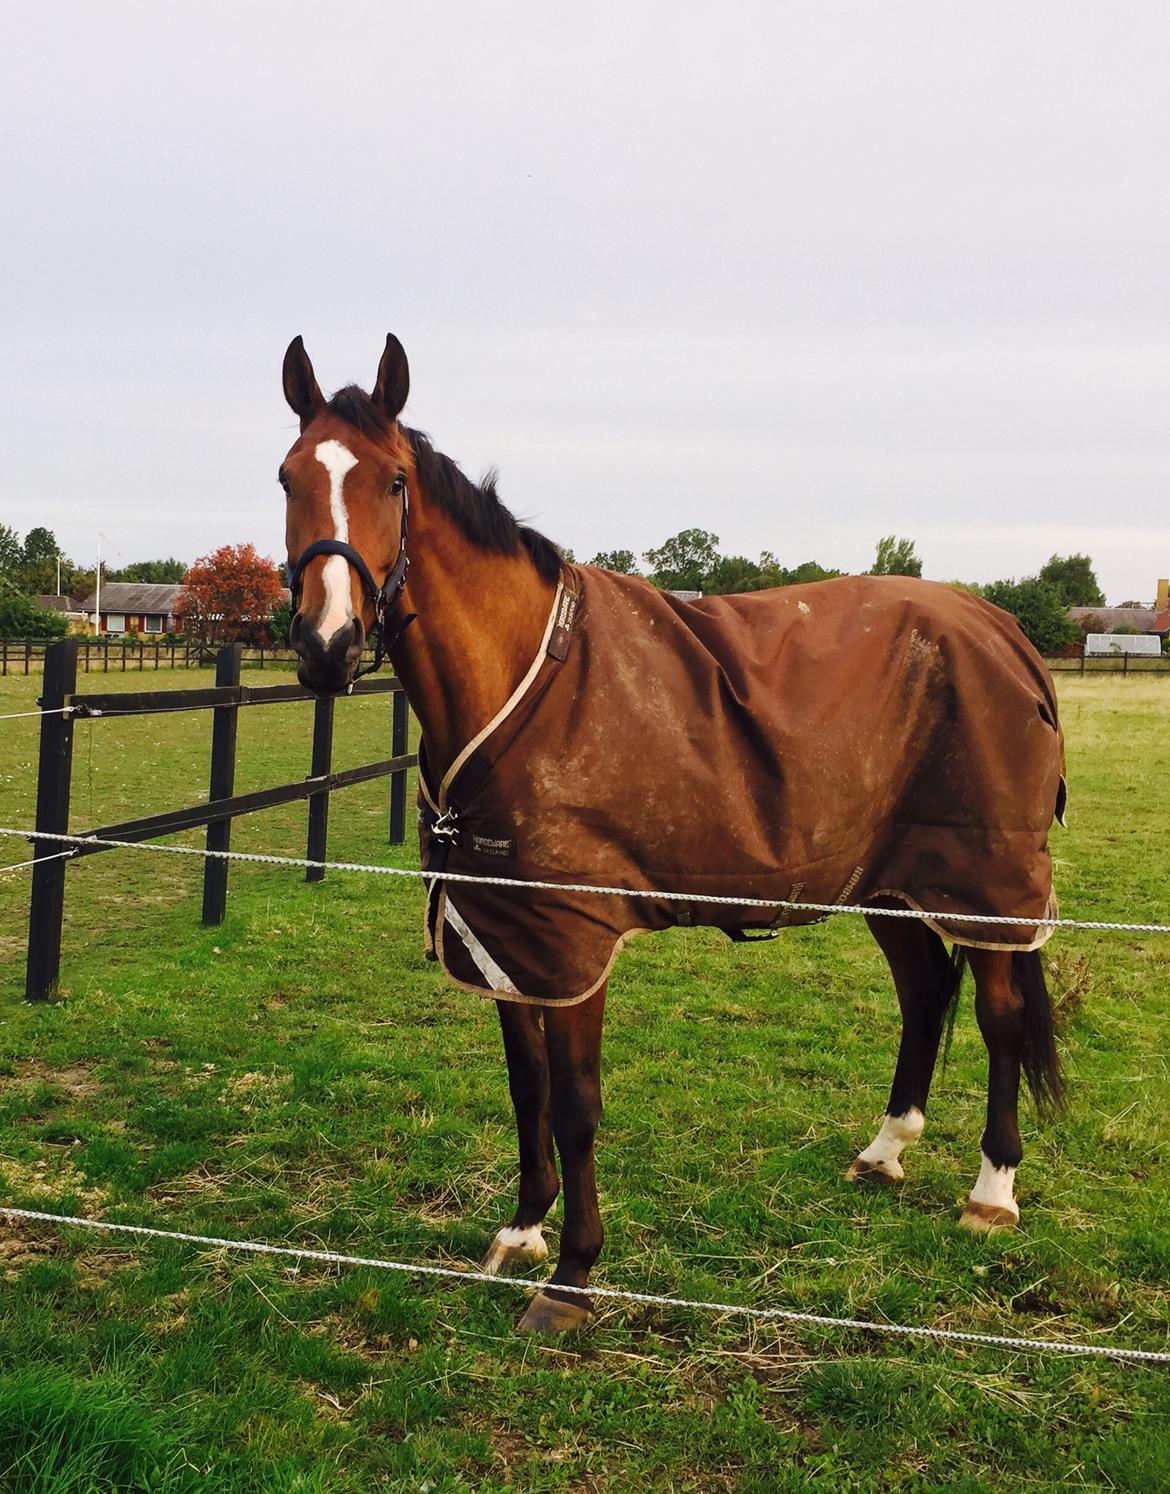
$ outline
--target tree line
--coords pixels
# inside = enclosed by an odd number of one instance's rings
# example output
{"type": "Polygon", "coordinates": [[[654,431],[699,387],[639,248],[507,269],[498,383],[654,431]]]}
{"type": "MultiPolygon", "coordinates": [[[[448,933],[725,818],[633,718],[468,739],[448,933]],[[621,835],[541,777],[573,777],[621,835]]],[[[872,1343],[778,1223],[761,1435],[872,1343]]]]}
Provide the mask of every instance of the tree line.
{"type": "MultiPolygon", "coordinates": [[[[137,561],[119,568],[102,566],[102,581],[182,584],[175,624],[189,636],[209,643],[238,638],[286,642],[291,618],[285,568],[258,554],[251,545],[225,545],[189,565],[175,558],[137,561]]],[[[644,572],[630,549],[597,552],[588,563],[624,574],[641,575],[663,589],[714,595],[748,592],[830,579],[844,573],[810,558],[788,567],[772,551],[762,551],[758,559],[721,553],[718,534],[690,527],[643,553],[644,572]]],[[[62,637],[67,627],[61,614],[36,606],[34,597],[56,592],[58,561],[63,593],[82,598],[96,590],[96,570],[79,567],[62,555],[52,531],[42,527],[31,529],[22,542],[14,529],[0,523],[0,637],[62,637]]],[[[1035,575],[977,584],[955,580],[950,583],[977,594],[1016,616],[1037,649],[1050,654],[1081,637],[1081,630],[1068,614],[1069,606],[1100,607],[1106,604],[1089,555],[1053,555],[1035,575]]],[[[922,576],[923,562],[912,539],[890,534],[879,538],[869,575],[922,576]]]]}
{"type": "MultiPolygon", "coordinates": [[[[658,586],[674,591],[695,591],[708,595],[746,592],[832,578],[843,574],[812,559],[786,568],[771,551],[762,551],[758,560],[719,553],[719,535],[697,528],[684,530],[643,554],[646,570],[640,572],[634,553],[628,550],[601,551],[589,563],[625,574],[643,574],[658,586]]],[[[984,584],[955,580],[949,583],[978,595],[1016,616],[1034,645],[1043,652],[1054,653],[1083,635],[1067,608],[1105,606],[1105,600],[1088,555],[1053,555],[1034,576],[1003,579],[984,584]]],[[[866,574],[922,577],[922,561],[912,539],[890,534],[878,540],[873,564],[866,574]]]]}

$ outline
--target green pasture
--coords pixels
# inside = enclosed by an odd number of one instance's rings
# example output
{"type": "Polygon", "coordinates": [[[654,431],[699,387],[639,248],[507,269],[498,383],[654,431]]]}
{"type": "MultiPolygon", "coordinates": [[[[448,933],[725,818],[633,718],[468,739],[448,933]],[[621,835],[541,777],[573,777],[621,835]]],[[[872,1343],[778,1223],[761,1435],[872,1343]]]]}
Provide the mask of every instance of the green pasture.
{"type": "MultiPolygon", "coordinates": [[[[1170,1371],[1108,1363],[962,1349],[708,1317],[691,1311],[603,1306],[589,1332],[558,1343],[514,1337],[518,1291],[292,1263],[67,1230],[0,1226],[0,1490],[32,1494],[275,1494],[417,1490],[1161,1489],[1170,1486],[1170,1371]]],[[[599,1173],[607,1242],[595,1279],[640,1290],[1010,1334],[1170,1349],[1170,937],[1064,935],[1049,947],[1072,1091],[1068,1116],[1041,1129],[1026,1109],[1018,1233],[975,1238],[955,1226],[978,1165],[986,1061],[966,992],[950,1059],[901,1190],[865,1192],[842,1175],[882,1112],[897,1043],[896,1005],[884,964],[861,923],[844,917],[747,950],[699,929],[633,942],[611,983],[599,1173]]],[[[0,1191],[10,1203],[189,1231],[471,1266],[513,1207],[514,1139],[494,1008],[447,985],[423,955],[418,884],[233,866],[226,924],[202,929],[196,860],[120,851],[69,868],[61,1005],[22,1003],[28,874],[0,878],[0,1191]]],[[[1069,748],[1070,828],[1054,832],[1062,910],[1082,917],[1166,921],[1170,679],[1070,678],[1058,682],[1069,748]]],[[[210,718],[204,713],[78,723],[72,823],[81,828],[180,805],[206,793],[210,718]]],[[[306,774],[311,707],[298,704],[240,713],[239,791],[306,774]]],[[[334,796],[332,856],[412,865],[417,849],[386,846],[386,781],[334,796]]],[[[36,722],[0,722],[0,825],[32,823],[36,722]]],[[[339,703],[336,766],[389,756],[389,702],[339,703]]],[[[236,823],[235,847],[304,854],[304,806],[288,806],[236,823]]],[[[39,680],[0,680],[0,712],[32,702],[39,680]]],[[[5,841],[0,862],[27,856],[23,841],[5,841]]]]}

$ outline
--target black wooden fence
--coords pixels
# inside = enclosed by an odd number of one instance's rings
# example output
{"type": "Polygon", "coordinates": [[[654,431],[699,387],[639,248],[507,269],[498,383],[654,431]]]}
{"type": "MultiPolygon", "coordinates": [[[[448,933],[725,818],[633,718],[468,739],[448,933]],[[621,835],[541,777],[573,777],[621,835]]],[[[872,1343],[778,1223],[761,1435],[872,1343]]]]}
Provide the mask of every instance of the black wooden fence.
{"type": "Polygon", "coordinates": [[[1125,675],[1157,674],[1170,672],[1170,655],[1113,653],[1096,655],[1082,654],[1068,657],[1049,657],[1045,661],[1053,674],[1072,672],[1081,674],[1118,673],[1125,675]]]}
{"type": "MultiPolygon", "coordinates": [[[[408,750],[408,706],[397,678],[362,679],[353,687],[352,695],[391,695],[390,758],[334,772],[331,763],[335,699],[316,699],[309,777],[304,780],[244,794],[234,794],[237,720],[241,708],[315,697],[299,685],[249,686],[240,685],[241,647],[233,643],[218,651],[215,687],[112,693],[76,693],[79,640],[65,640],[48,646],[45,656],[35,829],[56,834],[69,833],[74,720],[80,717],[144,714],[205,707],[212,711],[209,802],[78,833],[120,841],[141,841],[205,825],[207,850],[230,850],[231,824],[236,817],[300,799],[308,800],[306,860],[326,861],[329,801],[332,790],[386,776],[390,778],[389,839],[394,845],[404,842],[407,773],[418,761],[408,750]]],[[[70,860],[111,849],[100,845],[69,847],[75,855],[63,860],[61,843],[37,840],[32,878],[26,992],[29,1000],[53,999],[59,982],[66,869],[70,860]]],[[[204,860],[203,923],[220,924],[225,916],[230,862],[219,857],[204,860]]],[[[306,880],[322,880],[323,866],[306,869],[306,880]]]]}
{"type": "MultiPolygon", "coordinates": [[[[214,663],[217,653],[215,646],[176,639],[172,634],[154,640],[103,635],[77,638],[79,672],[125,672],[206,666],[214,663]]],[[[53,644],[44,640],[0,639],[0,676],[29,674],[40,671],[53,644]]],[[[271,645],[243,647],[242,663],[259,667],[296,665],[296,656],[290,649],[271,645]]]]}

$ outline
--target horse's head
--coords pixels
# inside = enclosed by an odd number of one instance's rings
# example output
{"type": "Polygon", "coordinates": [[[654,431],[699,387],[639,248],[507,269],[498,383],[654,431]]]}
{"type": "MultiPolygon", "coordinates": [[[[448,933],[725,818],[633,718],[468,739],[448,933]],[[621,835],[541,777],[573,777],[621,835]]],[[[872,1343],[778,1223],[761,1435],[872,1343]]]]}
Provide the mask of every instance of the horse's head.
{"type": "Polygon", "coordinates": [[[290,638],[299,658],[298,679],[318,694],[336,694],[352,683],[368,633],[381,627],[383,609],[393,608],[405,573],[408,490],[413,471],[412,449],[397,420],[409,390],[407,355],[395,336],[388,335],[372,395],[346,388],[326,403],[299,335],[286,351],[283,369],[284,396],[300,420],[301,433],[282,463],[279,476],[287,498],[286,539],[294,612],[290,638]]]}

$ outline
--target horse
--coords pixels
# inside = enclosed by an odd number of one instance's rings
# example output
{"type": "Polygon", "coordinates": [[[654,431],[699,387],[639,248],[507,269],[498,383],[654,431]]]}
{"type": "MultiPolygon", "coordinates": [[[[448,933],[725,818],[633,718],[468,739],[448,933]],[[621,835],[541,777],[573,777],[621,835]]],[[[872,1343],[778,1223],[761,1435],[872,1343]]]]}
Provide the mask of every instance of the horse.
{"type": "Polygon", "coordinates": [[[300,336],[285,353],[282,388],[301,430],[281,465],[299,680],[317,695],[335,695],[388,655],[420,725],[420,840],[427,879],[427,948],[456,983],[496,1000],[520,1151],[517,1208],[487,1248],[486,1273],[529,1268],[549,1255],[542,1225],[563,1184],[565,1221],[552,1280],[527,1304],[518,1331],[552,1333],[581,1328],[592,1314],[587,1281],[604,1242],[595,1179],[603,1020],[610,969],[629,932],[689,923],[710,924],[744,940],[858,903],[894,977],[902,1034],[885,1117],[846,1175],[884,1185],[903,1179],[902,1152],[920,1138],[942,1033],[967,963],[990,1068],[979,1172],[959,1224],[983,1232],[1018,1224],[1013,1181],[1022,1156],[1017,1107],[1022,1071],[1041,1110],[1060,1104],[1062,1076],[1040,954],[1054,909],[1047,836],[1065,798],[1063,748],[1051,678],[1013,618],[957,588],[906,578],[847,577],[741,596],[678,600],[642,579],[573,564],[544,536],[514,519],[489,478],[477,484],[400,418],[410,387],[406,352],[389,334],[370,394],[351,384],[325,399],[300,336]],[[444,881],[458,872],[541,883],[536,889],[444,881]],[[603,898],[577,890],[579,883],[615,888],[603,898]],[[883,917],[882,909],[918,910],[923,918],[883,917]],[[372,638],[374,665],[361,665],[372,638]]]}

